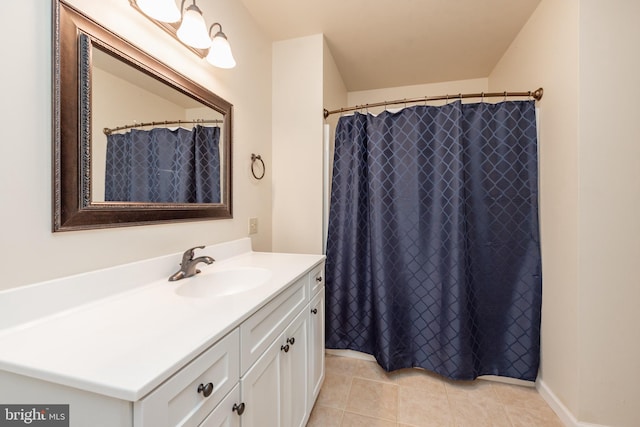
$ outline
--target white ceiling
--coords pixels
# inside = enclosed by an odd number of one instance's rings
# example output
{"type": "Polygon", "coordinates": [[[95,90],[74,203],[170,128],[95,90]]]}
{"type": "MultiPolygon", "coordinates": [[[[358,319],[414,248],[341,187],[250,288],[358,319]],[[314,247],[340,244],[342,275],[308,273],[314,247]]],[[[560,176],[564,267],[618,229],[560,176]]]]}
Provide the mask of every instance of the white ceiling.
{"type": "Polygon", "coordinates": [[[276,41],[323,33],[326,39],[348,91],[353,91],[487,77],[541,0],[278,0],[242,0],[258,24],[276,41]]]}

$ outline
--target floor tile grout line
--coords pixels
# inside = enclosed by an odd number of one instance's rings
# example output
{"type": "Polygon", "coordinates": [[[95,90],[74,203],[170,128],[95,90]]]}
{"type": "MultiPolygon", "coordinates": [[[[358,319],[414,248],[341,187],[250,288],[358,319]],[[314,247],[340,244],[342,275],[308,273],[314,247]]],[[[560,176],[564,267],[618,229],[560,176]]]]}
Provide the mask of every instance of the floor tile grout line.
{"type": "MultiPolygon", "coordinates": [[[[369,381],[386,385],[391,385],[396,387],[396,391],[395,396],[396,396],[394,420],[391,420],[386,418],[376,417],[368,415],[364,415],[365,416],[373,419],[385,421],[389,421],[394,422],[397,426],[398,422],[398,397],[399,385],[395,383],[390,383],[379,381],[373,379],[360,377],[355,375],[351,375],[352,384],[353,386],[353,380],[357,378],[358,379],[366,381],[369,381]]],[[[345,408],[345,412],[348,412],[359,415],[362,415],[352,411],[348,411],[345,408]]]]}
{"type": "Polygon", "coordinates": [[[349,390],[348,388],[346,399],[344,403],[342,418],[344,419],[344,412],[346,412],[348,406],[350,395],[351,397],[351,391],[353,387],[353,377],[354,376],[350,375],[349,386],[349,390]]]}
{"type": "Polygon", "coordinates": [[[343,423],[344,419],[345,410],[342,410],[340,414],[339,426],[341,427],[343,423]]]}
{"type": "MultiPolygon", "coordinates": [[[[344,415],[348,413],[360,417],[368,418],[369,419],[378,421],[391,422],[395,424],[399,424],[399,421],[395,420],[396,421],[385,418],[382,418],[370,415],[367,415],[360,413],[347,410],[344,410],[342,416],[344,419],[344,415]]],[[[414,426],[406,424],[404,424],[413,427],[415,427],[414,426]]]]}
{"type": "Polygon", "coordinates": [[[449,412],[451,416],[451,421],[452,421],[454,425],[458,425],[458,419],[457,421],[456,411],[454,411],[454,406],[452,405],[452,401],[449,390],[447,386],[446,382],[439,380],[439,381],[442,385],[443,386],[449,409],[449,412]]]}
{"type": "Polygon", "coordinates": [[[395,408],[394,419],[393,421],[396,425],[397,427],[398,421],[399,401],[399,385],[397,384],[393,384],[380,381],[372,380],[373,381],[383,384],[387,385],[391,385],[395,386],[395,408]]]}
{"type": "Polygon", "coordinates": [[[356,378],[365,380],[377,382],[385,384],[394,385],[399,386],[399,384],[397,382],[393,381],[386,381],[380,380],[358,375],[353,375],[352,378],[356,378]]]}

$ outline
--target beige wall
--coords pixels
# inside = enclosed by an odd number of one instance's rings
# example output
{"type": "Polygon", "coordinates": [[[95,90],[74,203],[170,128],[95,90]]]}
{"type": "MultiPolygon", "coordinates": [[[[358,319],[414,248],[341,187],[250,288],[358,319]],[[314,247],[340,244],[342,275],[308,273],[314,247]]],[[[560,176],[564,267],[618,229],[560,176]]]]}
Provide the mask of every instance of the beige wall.
{"type": "Polygon", "coordinates": [[[322,155],[323,129],[322,125],[323,91],[323,37],[321,34],[273,43],[273,148],[272,152],[273,206],[273,250],[277,252],[310,253],[322,254],[322,155]]]}
{"type": "MultiPolygon", "coordinates": [[[[347,96],[347,90],[343,81],[332,54],[326,42],[323,37],[323,107],[328,110],[336,109],[345,106],[348,101],[347,96]]],[[[327,122],[333,120],[337,117],[335,115],[327,118],[327,122]]]]}
{"type": "MultiPolygon", "coordinates": [[[[348,93],[348,106],[364,105],[368,103],[375,103],[387,101],[417,98],[428,96],[437,96],[449,94],[453,96],[459,93],[479,93],[488,91],[488,80],[485,78],[474,79],[417,85],[406,86],[363,91],[354,91],[348,93]]],[[[368,110],[371,114],[376,114],[384,110],[384,107],[373,107],[368,110]]],[[[403,104],[389,106],[386,108],[391,109],[402,108],[403,104]]],[[[435,105],[444,104],[446,101],[438,102],[429,102],[429,105],[435,105]]]]}
{"type": "MultiPolygon", "coordinates": [[[[341,108],[348,104],[348,93],[331,52],[325,40],[323,46],[323,93],[323,107],[327,110],[332,110],[341,108]]],[[[339,116],[337,114],[326,117],[324,122],[327,135],[323,133],[323,137],[327,138],[327,145],[322,147],[325,152],[323,158],[324,165],[323,182],[323,198],[324,202],[323,209],[323,252],[326,252],[326,244],[330,199],[331,184],[333,164],[333,158],[335,135],[335,131],[339,116]]]]}
{"type": "Polygon", "coordinates": [[[240,2],[233,0],[198,1],[207,19],[221,21],[234,50],[238,66],[232,70],[221,70],[210,66],[131,8],[125,0],[72,0],[75,6],[99,18],[100,22],[177,70],[234,104],[233,219],[51,234],[51,44],[51,2],[39,0],[26,1],[2,3],[4,15],[12,17],[2,26],[3,56],[11,59],[0,70],[0,79],[5,83],[0,112],[7,124],[0,149],[3,166],[0,170],[0,196],[3,200],[0,218],[3,228],[0,246],[0,264],[3,274],[0,290],[184,250],[192,245],[217,243],[247,236],[247,221],[250,216],[259,217],[260,231],[253,238],[255,249],[271,250],[271,186],[269,178],[256,182],[251,178],[249,167],[251,152],[269,154],[271,150],[271,42],[259,29],[240,2]],[[7,42],[14,39],[20,33],[19,42],[7,42]]]}
{"type": "Polygon", "coordinates": [[[640,111],[635,100],[640,94],[637,79],[640,57],[637,47],[640,31],[635,21],[640,14],[640,4],[633,1],[572,0],[568,1],[543,0],[528,23],[489,77],[490,90],[544,86],[545,94],[540,106],[540,181],[543,270],[543,315],[541,387],[564,413],[568,425],[595,424],[617,426],[640,426],[640,414],[634,406],[638,399],[637,385],[640,381],[640,315],[634,305],[640,298],[636,267],[640,252],[640,228],[637,224],[637,211],[640,207],[640,176],[637,165],[640,149],[635,127],[640,111]]]}
{"type": "MultiPolygon", "coordinates": [[[[322,225],[325,221],[324,202],[327,190],[324,173],[327,169],[323,148],[323,108],[331,109],[344,105],[347,100],[347,92],[332,55],[323,36],[319,34],[274,43],[273,54],[273,250],[278,252],[323,253],[324,231],[322,225]]],[[[331,133],[335,127],[335,116],[326,121],[332,124],[331,133]]]]}
{"type": "Polygon", "coordinates": [[[640,311],[637,306],[640,301],[640,283],[638,272],[640,256],[640,137],[638,133],[640,85],[640,25],[640,2],[633,0],[581,0],[580,5],[580,212],[580,294],[579,298],[580,384],[580,401],[579,418],[589,422],[618,426],[639,426],[640,378],[640,311]]]}

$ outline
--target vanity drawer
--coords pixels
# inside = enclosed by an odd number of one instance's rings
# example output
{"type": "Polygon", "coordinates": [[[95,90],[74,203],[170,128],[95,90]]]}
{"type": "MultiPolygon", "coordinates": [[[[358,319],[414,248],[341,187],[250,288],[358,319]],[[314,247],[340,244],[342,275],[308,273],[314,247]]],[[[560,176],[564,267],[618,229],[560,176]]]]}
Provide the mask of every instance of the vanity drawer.
{"type": "Polygon", "coordinates": [[[234,410],[234,406],[240,402],[240,386],[238,383],[234,388],[221,402],[216,409],[214,409],[198,427],[240,427],[240,420],[241,416],[234,410]]]}
{"type": "Polygon", "coordinates": [[[308,285],[310,277],[306,274],[241,324],[240,329],[241,351],[241,377],[265,351],[295,317],[298,312],[309,302],[308,285]]]}
{"type": "Polygon", "coordinates": [[[321,264],[314,268],[309,274],[311,289],[310,293],[311,297],[315,296],[325,285],[325,277],[324,268],[325,264],[321,262],[321,264]]]}
{"type": "Polygon", "coordinates": [[[134,427],[168,427],[178,426],[183,427],[198,426],[202,421],[230,391],[237,384],[239,375],[239,333],[237,328],[196,358],[146,397],[135,403],[134,412],[134,427]],[[211,382],[213,389],[208,397],[205,396],[206,388],[211,382]]]}

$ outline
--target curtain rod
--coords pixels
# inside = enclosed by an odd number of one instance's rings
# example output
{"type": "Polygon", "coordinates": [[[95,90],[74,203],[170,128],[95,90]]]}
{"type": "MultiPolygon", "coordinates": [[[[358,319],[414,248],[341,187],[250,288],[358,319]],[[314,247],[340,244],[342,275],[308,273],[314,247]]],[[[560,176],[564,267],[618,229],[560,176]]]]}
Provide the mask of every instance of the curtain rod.
{"type": "Polygon", "coordinates": [[[204,124],[223,123],[223,120],[215,119],[208,120],[206,119],[198,119],[194,120],[181,120],[152,122],[140,123],[136,123],[129,125],[125,125],[113,128],[104,128],[103,131],[105,135],[109,135],[117,131],[126,129],[130,129],[140,127],[153,126],[164,125],[168,125],[195,124],[204,124]]]}
{"type": "Polygon", "coordinates": [[[442,100],[460,100],[470,98],[509,97],[530,97],[538,101],[542,99],[543,95],[543,88],[538,88],[537,90],[524,92],[491,92],[487,93],[483,92],[479,93],[472,93],[452,95],[427,96],[419,98],[397,100],[380,102],[368,104],[358,105],[350,107],[345,107],[335,110],[330,111],[326,109],[323,110],[325,119],[330,115],[338,113],[342,113],[350,111],[354,111],[367,108],[412,103],[433,101],[442,100]]]}

